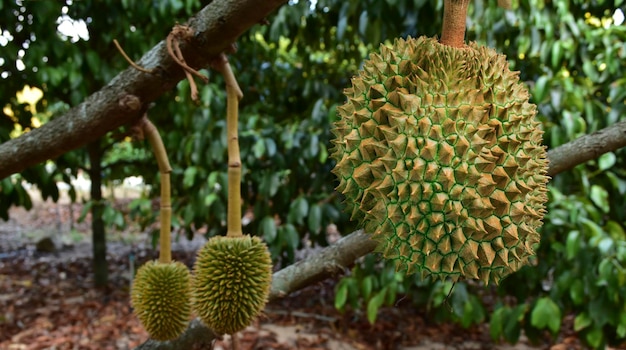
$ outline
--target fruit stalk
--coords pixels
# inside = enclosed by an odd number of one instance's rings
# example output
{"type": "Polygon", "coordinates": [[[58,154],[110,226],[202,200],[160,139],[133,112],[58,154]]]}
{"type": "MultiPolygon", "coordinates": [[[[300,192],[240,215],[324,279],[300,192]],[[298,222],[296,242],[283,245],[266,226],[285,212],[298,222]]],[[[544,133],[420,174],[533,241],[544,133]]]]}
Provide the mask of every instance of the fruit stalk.
{"type": "Polygon", "coordinates": [[[442,35],[440,41],[441,44],[453,47],[461,48],[465,46],[464,35],[465,37],[467,11],[469,3],[469,0],[444,0],[444,13],[442,31],[442,35]]]}
{"type": "Polygon", "coordinates": [[[228,201],[227,224],[227,237],[239,237],[243,236],[241,219],[242,218],[241,203],[241,162],[238,138],[238,105],[239,101],[243,95],[236,80],[231,68],[225,55],[223,55],[215,65],[215,69],[219,71],[223,76],[226,84],[227,96],[227,138],[228,160],[228,201]]]}
{"type": "Polygon", "coordinates": [[[155,154],[161,178],[160,211],[160,243],[159,262],[164,264],[171,263],[171,208],[170,185],[170,178],[171,168],[164,145],[158,131],[145,115],[141,122],[143,130],[155,154]]]}

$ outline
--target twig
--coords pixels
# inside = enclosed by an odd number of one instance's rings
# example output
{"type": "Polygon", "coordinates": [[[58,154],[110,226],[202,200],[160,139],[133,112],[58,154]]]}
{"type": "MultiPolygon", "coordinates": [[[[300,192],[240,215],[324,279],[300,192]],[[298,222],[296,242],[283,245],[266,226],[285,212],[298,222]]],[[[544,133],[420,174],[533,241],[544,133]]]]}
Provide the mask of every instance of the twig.
{"type": "Polygon", "coordinates": [[[120,45],[116,39],[113,40],[113,41],[115,45],[118,50],[130,65],[134,68],[140,71],[145,73],[152,74],[154,70],[149,70],[142,67],[138,65],[132,60],[130,58],[125,52],[120,45]]]}

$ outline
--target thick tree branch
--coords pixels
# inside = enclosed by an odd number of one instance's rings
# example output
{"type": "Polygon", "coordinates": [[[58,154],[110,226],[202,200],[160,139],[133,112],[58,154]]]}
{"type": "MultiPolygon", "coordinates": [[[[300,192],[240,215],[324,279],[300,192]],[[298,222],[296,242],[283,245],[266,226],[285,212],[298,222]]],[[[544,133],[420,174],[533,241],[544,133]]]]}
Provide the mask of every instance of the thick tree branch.
{"type": "MultiPolygon", "coordinates": [[[[172,88],[185,77],[183,70],[172,59],[167,52],[164,39],[141,58],[138,64],[148,69],[154,70],[155,74],[147,74],[130,67],[114,78],[109,84],[63,115],[52,120],[41,127],[0,145],[0,179],[21,171],[28,167],[49,159],[53,159],[69,151],[83,146],[90,142],[123,125],[136,122],[144,113],[150,103],[172,88]]],[[[256,23],[260,23],[267,16],[287,0],[214,0],[187,22],[196,35],[188,42],[180,45],[187,64],[197,69],[208,67],[211,59],[230,47],[238,37],[256,23]]]]}
{"type": "Polygon", "coordinates": [[[581,137],[558,147],[548,152],[548,157],[550,161],[548,172],[551,176],[570,169],[589,160],[595,159],[605,153],[613,151],[626,146],[626,121],[621,121],[611,126],[581,137]]]}
{"type": "MultiPolygon", "coordinates": [[[[296,291],[319,281],[339,275],[355,263],[356,259],[374,251],[377,244],[366,234],[359,230],[344,237],[335,244],[324,249],[317,254],[274,273],[270,294],[270,300],[286,296],[296,291]]],[[[548,174],[554,176],[577,165],[598,157],[602,154],[626,146],[626,120],[589,135],[577,139],[548,152],[548,156],[550,163],[548,174]]],[[[215,335],[196,318],[182,337],[174,341],[161,343],[151,340],[146,342],[137,348],[143,350],[164,350],[184,348],[189,348],[196,341],[208,344],[214,339],[215,335]]]]}

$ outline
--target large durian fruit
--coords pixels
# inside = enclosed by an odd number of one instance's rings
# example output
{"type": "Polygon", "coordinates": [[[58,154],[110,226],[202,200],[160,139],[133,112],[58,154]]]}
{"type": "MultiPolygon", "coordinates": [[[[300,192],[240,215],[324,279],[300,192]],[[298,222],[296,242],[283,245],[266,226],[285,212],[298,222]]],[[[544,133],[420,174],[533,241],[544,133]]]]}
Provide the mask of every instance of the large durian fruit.
{"type": "Polygon", "coordinates": [[[396,40],[391,47],[381,46],[380,54],[372,54],[345,93],[348,102],[338,108],[339,119],[333,131],[335,135],[333,158],[338,162],[333,171],[341,181],[337,188],[345,197],[352,219],[362,221],[366,230],[378,241],[383,257],[395,261],[399,270],[441,278],[471,278],[495,282],[526,264],[540,238],[537,230],[541,225],[547,199],[547,159],[539,123],[535,119],[536,107],[529,102],[529,93],[519,80],[518,73],[510,71],[505,56],[474,43],[458,48],[442,45],[436,39],[422,37],[396,40]]]}

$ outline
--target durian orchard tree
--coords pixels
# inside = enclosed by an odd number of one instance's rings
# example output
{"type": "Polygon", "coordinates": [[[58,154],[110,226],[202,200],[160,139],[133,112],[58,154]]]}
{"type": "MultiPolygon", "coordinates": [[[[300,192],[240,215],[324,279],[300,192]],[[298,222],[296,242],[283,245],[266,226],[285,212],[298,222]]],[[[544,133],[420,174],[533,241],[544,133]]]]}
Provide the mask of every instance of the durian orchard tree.
{"type": "MultiPolygon", "coordinates": [[[[624,338],[623,305],[624,224],[625,202],[624,145],[624,86],[623,27],[615,23],[619,2],[576,1],[514,1],[511,12],[496,8],[495,1],[471,1],[467,37],[506,55],[512,69],[521,71],[520,80],[527,83],[545,131],[544,141],[548,146],[550,192],[537,260],[501,281],[493,314],[489,314],[478,299],[476,286],[458,281],[449,297],[453,313],[439,303],[450,291],[452,283],[396,274],[394,265],[377,266],[377,255],[368,255],[337,285],[337,307],[366,307],[374,312],[385,303],[393,305],[398,292],[418,306],[429,305],[435,320],[449,320],[468,325],[490,319],[492,336],[515,343],[522,329],[532,338],[545,329],[557,333],[562,315],[576,314],[576,329],[592,347],[624,338]]],[[[425,35],[432,37],[440,33],[443,1],[358,1],[320,0],[314,4],[304,1],[280,7],[282,1],[253,2],[214,0],[191,21],[199,35],[181,47],[191,67],[208,67],[209,60],[238,39],[239,52],[231,58],[245,97],[241,102],[242,195],[252,207],[255,219],[245,229],[263,236],[276,262],[289,265],[304,236],[326,245],[325,226],[333,222],[346,235],[356,227],[341,210],[331,170],[335,164],[328,157],[331,135],[329,121],[336,121],[335,107],[346,99],[340,94],[368,54],[377,50],[381,42],[391,45],[394,38],[425,35]],[[267,17],[269,26],[252,26],[267,17]]],[[[227,233],[220,222],[226,220],[226,151],[223,83],[210,72],[210,84],[200,87],[201,108],[192,108],[186,83],[179,84],[177,93],[167,93],[185,74],[167,57],[164,41],[149,51],[149,47],[165,36],[170,26],[202,8],[198,1],[164,1],[151,7],[129,2],[103,2],[97,13],[114,13],[105,18],[118,24],[100,22],[90,1],[73,3],[69,8],[75,19],[91,17],[90,40],[46,46],[47,40],[32,41],[23,58],[30,69],[21,72],[14,67],[24,35],[7,28],[17,39],[2,47],[8,84],[0,85],[4,96],[13,96],[27,83],[45,87],[42,107],[63,100],[67,107],[36,131],[0,145],[0,178],[25,169],[28,165],[58,156],[122,125],[132,125],[150,103],[164,94],[149,113],[161,130],[172,161],[173,228],[190,232],[199,225],[210,224],[211,235],[227,233]],[[126,65],[110,42],[116,37],[133,58],[146,53],[140,63],[148,68],[159,67],[161,74],[149,75],[130,69],[112,77],[126,65]],[[69,119],[75,122],[73,131],[67,129],[69,119]],[[45,55],[56,60],[41,63],[45,55]],[[108,50],[95,52],[91,45],[108,50]],[[61,92],[75,96],[69,101],[61,92]]],[[[292,265],[274,275],[270,300],[327,277],[330,271],[340,275],[358,258],[372,251],[376,244],[359,232],[349,235],[314,258],[292,265]]],[[[196,320],[176,343],[148,342],[141,348],[182,348],[214,337],[196,320]]],[[[59,12],[38,12],[41,20],[33,21],[32,31],[39,39],[52,32],[44,23],[54,22],[59,12]]],[[[152,222],[155,214],[145,199],[134,206],[152,222]]],[[[157,183],[153,171],[139,171],[149,183],[157,183]]],[[[3,199],[20,193],[2,188],[3,199]]],[[[8,24],[18,16],[2,10],[8,24]]]]}

